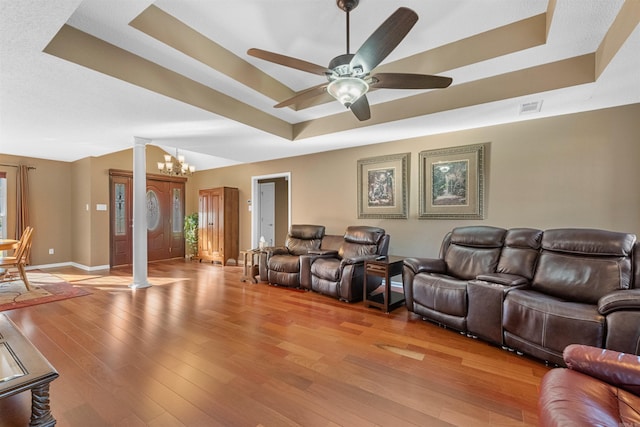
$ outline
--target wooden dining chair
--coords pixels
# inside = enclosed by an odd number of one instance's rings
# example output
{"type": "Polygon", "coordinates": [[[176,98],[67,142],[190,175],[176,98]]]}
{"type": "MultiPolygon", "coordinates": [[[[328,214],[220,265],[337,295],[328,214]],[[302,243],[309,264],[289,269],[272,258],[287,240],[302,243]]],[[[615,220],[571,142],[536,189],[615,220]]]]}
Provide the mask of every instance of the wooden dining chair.
{"type": "MultiPolygon", "coordinates": [[[[26,274],[26,267],[31,248],[33,229],[33,227],[26,227],[20,239],[14,252],[11,256],[0,257],[0,268],[4,269],[15,268],[18,270],[19,275],[28,291],[32,290],[26,274]]],[[[4,278],[4,281],[13,279],[9,274],[9,279],[4,278]]]]}

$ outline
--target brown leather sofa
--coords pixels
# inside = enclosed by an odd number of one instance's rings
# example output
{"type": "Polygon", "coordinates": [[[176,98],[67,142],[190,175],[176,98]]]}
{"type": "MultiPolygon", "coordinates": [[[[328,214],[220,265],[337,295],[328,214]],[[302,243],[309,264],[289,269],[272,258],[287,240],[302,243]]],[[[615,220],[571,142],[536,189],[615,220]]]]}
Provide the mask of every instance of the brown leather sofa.
{"type": "MultiPolygon", "coordinates": [[[[301,258],[301,287],[310,290],[334,297],[346,302],[354,302],[363,299],[364,273],[364,261],[387,255],[390,238],[383,228],[364,226],[349,226],[341,238],[329,235],[324,239],[320,250],[311,252],[301,258]]],[[[380,278],[371,278],[366,285],[369,292],[375,289],[382,283],[380,278]]]]}
{"type": "Polygon", "coordinates": [[[540,425],[544,427],[571,426],[608,426],[615,427],[640,425],[640,362],[638,356],[582,345],[570,345],[564,350],[563,357],[567,368],[556,368],[546,373],[541,382],[538,404],[540,425]]]}
{"type": "Polygon", "coordinates": [[[300,287],[300,256],[306,254],[311,250],[318,250],[320,246],[325,233],[325,227],[320,225],[297,224],[291,226],[285,242],[285,247],[273,247],[265,248],[263,252],[260,264],[264,272],[264,277],[270,284],[291,287],[300,287]]]}
{"type": "Polygon", "coordinates": [[[636,236],[632,234],[590,229],[557,229],[544,231],[526,228],[506,229],[482,226],[456,228],[444,237],[438,259],[409,258],[404,261],[403,282],[407,308],[426,319],[519,352],[558,364],[563,364],[562,353],[566,346],[574,343],[640,354],[640,332],[637,327],[640,314],[640,289],[634,289],[640,264],[636,236]]]}

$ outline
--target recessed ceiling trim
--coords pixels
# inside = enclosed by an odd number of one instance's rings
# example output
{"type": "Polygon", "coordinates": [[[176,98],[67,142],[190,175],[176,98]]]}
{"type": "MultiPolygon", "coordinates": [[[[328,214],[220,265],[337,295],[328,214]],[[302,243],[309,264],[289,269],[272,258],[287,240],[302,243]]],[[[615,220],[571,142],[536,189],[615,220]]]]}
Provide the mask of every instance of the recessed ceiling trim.
{"type": "Polygon", "coordinates": [[[601,75],[622,46],[631,34],[640,23],[640,1],[625,1],[616,18],[603,39],[596,52],[596,79],[601,75]]]}
{"type": "Polygon", "coordinates": [[[232,78],[240,83],[274,100],[282,100],[292,98],[296,92],[280,82],[203,35],[176,18],[152,4],[128,24],[133,27],[169,46],[232,78]]]}
{"type": "Polygon", "coordinates": [[[547,14],[544,13],[459,40],[439,47],[379,66],[374,72],[407,72],[431,74],[436,74],[495,58],[545,44],[546,36],[547,14]]]}
{"type": "Polygon", "coordinates": [[[572,58],[449,87],[445,90],[435,90],[405,98],[371,106],[371,119],[365,122],[359,122],[353,118],[351,113],[342,113],[310,121],[302,122],[294,125],[294,140],[302,139],[357,128],[369,126],[492,102],[595,82],[595,52],[572,58]]]}
{"type": "Polygon", "coordinates": [[[70,26],[65,24],[45,48],[44,52],[135,85],[186,103],[264,131],[290,140],[292,136],[292,128],[290,124],[211,88],[188,78],[70,26]]]}
{"type": "Polygon", "coordinates": [[[551,27],[553,21],[553,17],[556,9],[557,4],[557,0],[549,0],[547,7],[547,13],[546,11],[547,16],[546,25],[546,36],[548,39],[548,37],[551,27]]]}

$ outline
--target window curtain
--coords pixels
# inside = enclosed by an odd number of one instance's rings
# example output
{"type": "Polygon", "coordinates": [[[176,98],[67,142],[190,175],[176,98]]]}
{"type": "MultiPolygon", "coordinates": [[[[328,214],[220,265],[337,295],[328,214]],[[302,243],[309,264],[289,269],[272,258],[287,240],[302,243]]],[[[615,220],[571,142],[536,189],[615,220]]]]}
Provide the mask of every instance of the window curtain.
{"type": "Polygon", "coordinates": [[[25,165],[18,165],[16,196],[17,200],[16,205],[17,210],[16,215],[16,239],[20,239],[24,230],[29,225],[29,196],[28,173],[29,167],[25,165]]]}

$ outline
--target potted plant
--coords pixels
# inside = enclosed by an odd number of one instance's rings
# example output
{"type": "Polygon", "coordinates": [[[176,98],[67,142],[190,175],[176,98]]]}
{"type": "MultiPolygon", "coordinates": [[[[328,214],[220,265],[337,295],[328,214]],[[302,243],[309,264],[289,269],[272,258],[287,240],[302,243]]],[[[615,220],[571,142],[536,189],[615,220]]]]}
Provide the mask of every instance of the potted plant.
{"type": "Polygon", "coordinates": [[[189,258],[193,259],[198,257],[198,213],[196,212],[185,217],[184,226],[184,235],[187,246],[189,253],[189,258]]]}

